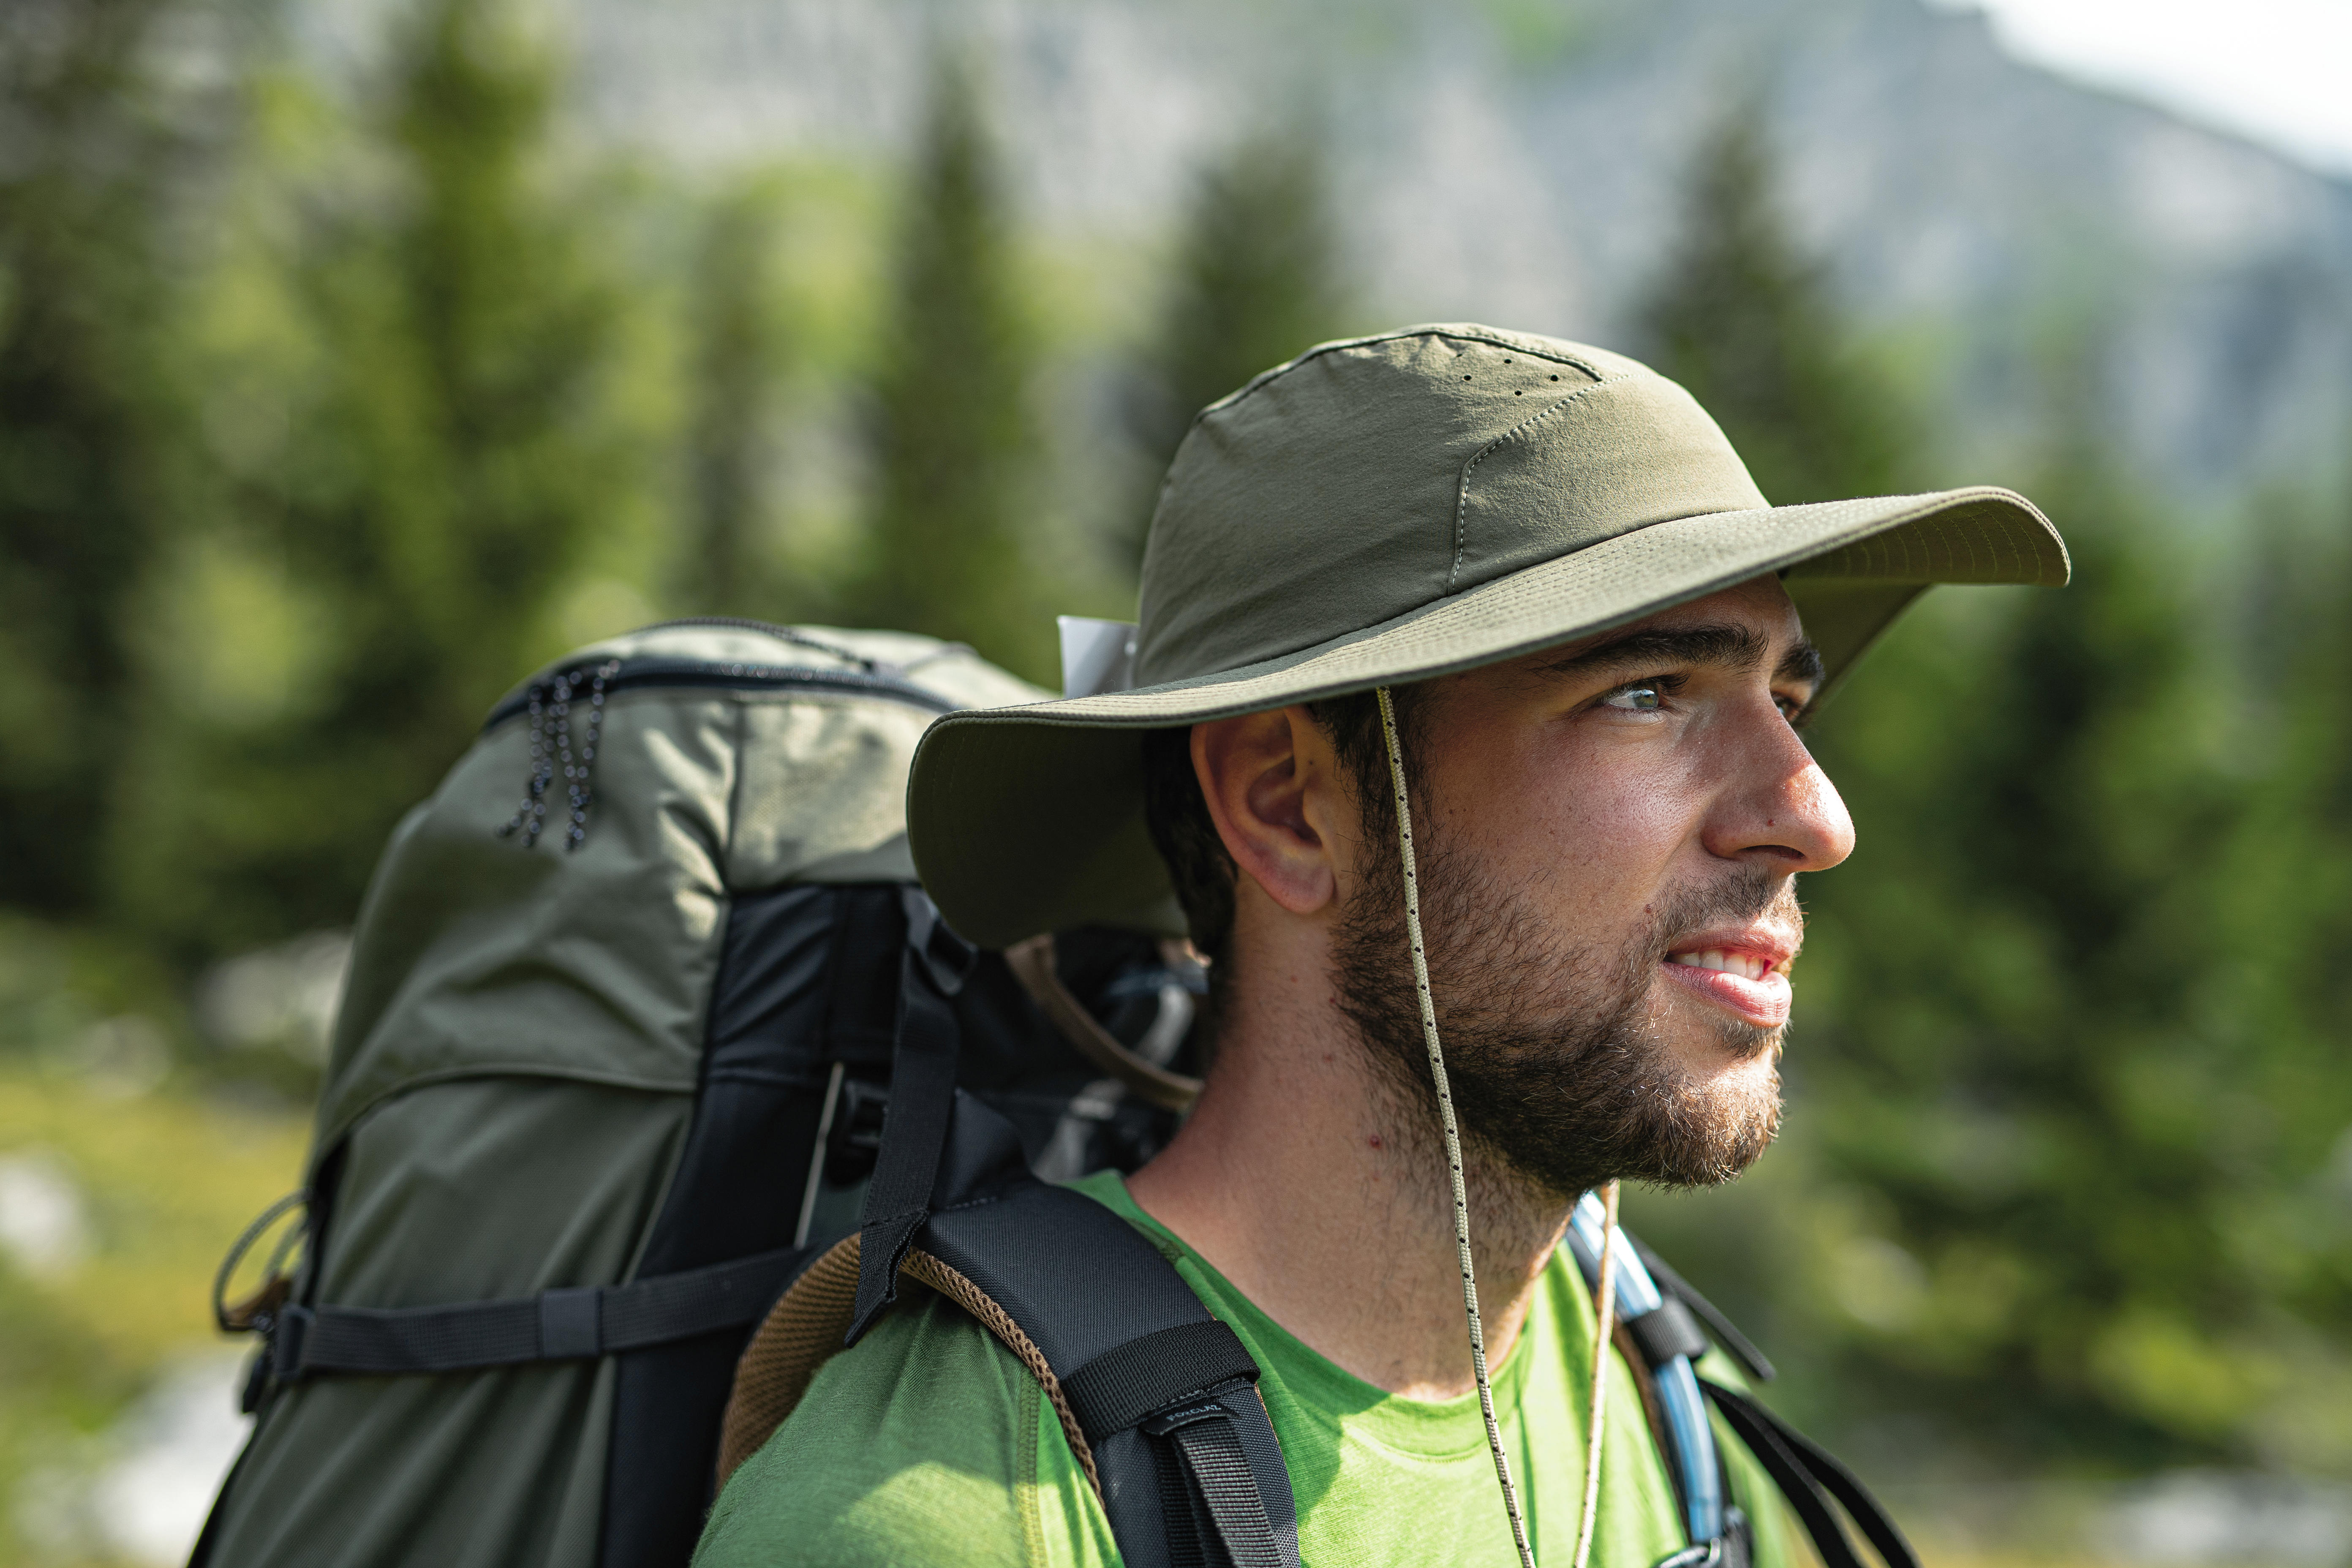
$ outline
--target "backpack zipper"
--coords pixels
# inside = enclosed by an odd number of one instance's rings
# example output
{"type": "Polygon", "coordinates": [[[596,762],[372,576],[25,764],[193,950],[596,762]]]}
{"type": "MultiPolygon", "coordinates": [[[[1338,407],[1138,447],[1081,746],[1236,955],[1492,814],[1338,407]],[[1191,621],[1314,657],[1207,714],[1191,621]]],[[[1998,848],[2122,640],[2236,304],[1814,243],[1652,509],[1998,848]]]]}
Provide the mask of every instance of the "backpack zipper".
{"type": "MultiPolygon", "coordinates": [[[[793,666],[653,658],[620,660],[618,668],[605,679],[604,689],[609,693],[635,689],[661,687],[761,690],[796,690],[886,698],[941,714],[958,710],[958,704],[909,682],[879,674],[858,671],[824,671],[793,666]]],[[[494,708],[482,727],[486,731],[529,710],[533,691],[552,685],[552,677],[523,689],[494,708]]],[[[572,672],[583,687],[595,666],[585,663],[572,672]]]]}

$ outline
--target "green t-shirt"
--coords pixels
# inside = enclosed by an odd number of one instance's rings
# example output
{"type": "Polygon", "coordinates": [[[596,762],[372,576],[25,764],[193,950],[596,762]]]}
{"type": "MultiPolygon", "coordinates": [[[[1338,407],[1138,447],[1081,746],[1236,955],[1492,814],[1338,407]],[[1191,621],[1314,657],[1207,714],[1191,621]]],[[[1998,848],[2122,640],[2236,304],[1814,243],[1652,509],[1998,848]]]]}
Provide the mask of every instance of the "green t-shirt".
{"type": "MultiPolygon", "coordinates": [[[[793,1416],[735,1473],[717,1501],[695,1558],[696,1568],[765,1568],[777,1564],[890,1568],[1099,1568],[1120,1561],[1107,1519],[1033,1378],[982,1327],[947,1300],[901,1280],[902,1301],[854,1348],[824,1364],[793,1416]]],[[[1259,1385],[1291,1474],[1304,1568],[1515,1562],[1515,1554],[1475,1394],[1433,1404],[1395,1396],[1342,1370],[1276,1323],[1130,1199],[1116,1173],[1102,1173],[1075,1184],[1151,1238],[1213,1315],[1235,1330],[1263,1371],[1259,1385]]],[[[1492,1375],[1495,1401],[1538,1565],[1570,1562],[1580,1508],[1592,1301],[1572,1263],[1558,1255],[1541,1279],[1522,1334],[1492,1375]]],[[[1648,1430],[1636,1386],[1622,1360],[1612,1370],[1594,1563],[1607,1568],[1647,1568],[1684,1545],[1672,1484],[1648,1430]]],[[[1757,1522],[1759,1568],[1788,1563],[1777,1498],[1748,1455],[1717,1426],[1736,1500],[1757,1522]]]]}

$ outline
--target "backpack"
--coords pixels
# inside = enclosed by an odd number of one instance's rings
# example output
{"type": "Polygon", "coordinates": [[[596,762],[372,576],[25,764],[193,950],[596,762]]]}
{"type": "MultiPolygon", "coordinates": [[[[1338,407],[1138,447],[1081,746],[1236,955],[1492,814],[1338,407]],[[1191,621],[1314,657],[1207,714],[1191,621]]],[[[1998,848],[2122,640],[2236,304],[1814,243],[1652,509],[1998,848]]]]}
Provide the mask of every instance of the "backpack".
{"type": "Polygon", "coordinates": [[[224,1264],[215,1304],[224,1328],[260,1333],[245,1398],[257,1421],[194,1553],[199,1564],[682,1565],[713,1494],[721,1416],[746,1341],[786,1285],[857,1226],[909,1032],[950,1037],[944,1077],[915,1098],[961,1092],[988,1109],[1024,1176],[1135,1167],[1164,1143],[1197,1083],[1185,1075],[1199,967],[1144,927],[1066,932],[1007,954],[973,952],[945,929],[919,890],[904,838],[903,792],[916,741],[938,713],[1045,696],[956,646],[908,635],[706,621],[670,623],[590,647],[541,671],[503,700],[437,791],[395,829],[363,903],[302,1190],[262,1216],[224,1264]],[[242,1253],[276,1225],[281,1237],[260,1290],[233,1307],[220,1299],[242,1253]]]}

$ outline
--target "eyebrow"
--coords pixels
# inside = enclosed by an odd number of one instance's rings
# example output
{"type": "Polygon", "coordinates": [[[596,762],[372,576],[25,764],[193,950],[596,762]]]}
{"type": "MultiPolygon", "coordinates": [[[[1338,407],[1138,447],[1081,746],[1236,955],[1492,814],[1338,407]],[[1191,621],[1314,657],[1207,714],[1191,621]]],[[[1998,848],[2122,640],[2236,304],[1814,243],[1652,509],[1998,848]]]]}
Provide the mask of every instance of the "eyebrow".
{"type": "MultiPolygon", "coordinates": [[[[1670,665],[1704,665],[1742,674],[1762,668],[1770,651],[1769,641],[1751,627],[1733,623],[1706,623],[1686,627],[1634,629],[1557,661],[1538,667],[1543,673],[1565,676],[1583,676],[1621,670],[1654,669],[1670,665]]],[[[1819,649],[1809,640],[1800,639],[1785,652],[1775,670],[1775,679],[1819,687],[1825,668],[1819,649]]]]}

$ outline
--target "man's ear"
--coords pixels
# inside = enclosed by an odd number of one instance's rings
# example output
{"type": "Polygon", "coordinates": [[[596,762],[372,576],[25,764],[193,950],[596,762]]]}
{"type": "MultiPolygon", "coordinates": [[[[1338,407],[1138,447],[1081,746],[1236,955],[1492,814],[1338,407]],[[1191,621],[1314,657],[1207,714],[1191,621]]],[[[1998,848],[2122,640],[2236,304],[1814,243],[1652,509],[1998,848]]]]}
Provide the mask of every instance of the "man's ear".
{"type": "Polygon", "coordinates": [[[1194,769],[1216,829],[1241,873],[1255,882],[1276,904],[1295,914],[1310,915],[1332,904],[1337,889],[1336,834],[1347,807],[1328,739],[1304,706],[1197,723],[1192,731],[1191,747],[1194,769]]]}

